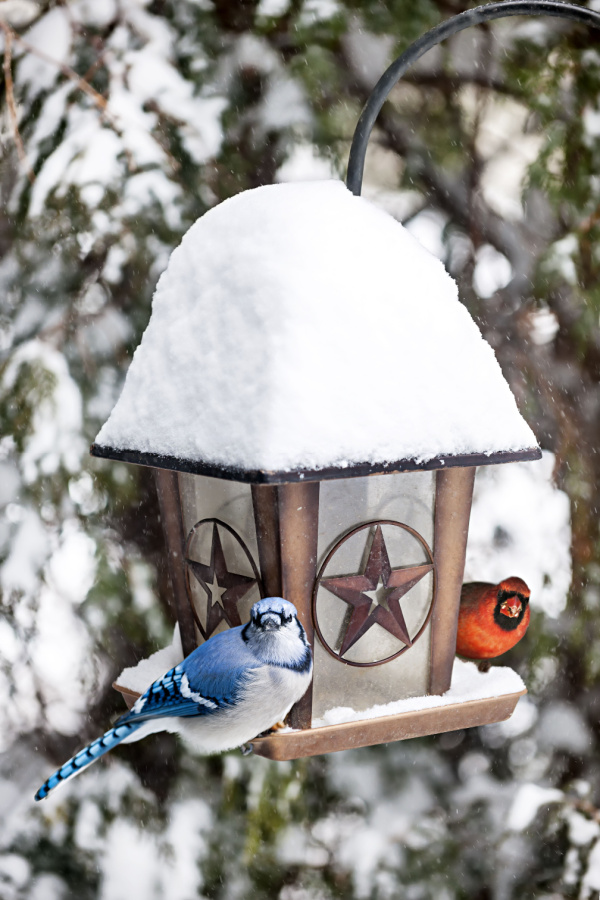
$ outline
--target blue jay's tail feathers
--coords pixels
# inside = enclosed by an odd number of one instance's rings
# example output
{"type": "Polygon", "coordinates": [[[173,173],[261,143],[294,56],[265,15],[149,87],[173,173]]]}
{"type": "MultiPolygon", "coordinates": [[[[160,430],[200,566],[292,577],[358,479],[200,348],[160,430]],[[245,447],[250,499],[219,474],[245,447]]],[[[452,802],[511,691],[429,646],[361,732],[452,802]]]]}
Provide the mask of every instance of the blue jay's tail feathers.
{"type": "Polygon", "coordinates": [[[34,797],[36,801],[43,799],[60,783],[87,766],[111,750],[141,726],[144,722],[129,722],[125,721],[109,730],[100,738],[96,739],[62,766],[52,775],[46,781],[39,789],[34,797]]]}

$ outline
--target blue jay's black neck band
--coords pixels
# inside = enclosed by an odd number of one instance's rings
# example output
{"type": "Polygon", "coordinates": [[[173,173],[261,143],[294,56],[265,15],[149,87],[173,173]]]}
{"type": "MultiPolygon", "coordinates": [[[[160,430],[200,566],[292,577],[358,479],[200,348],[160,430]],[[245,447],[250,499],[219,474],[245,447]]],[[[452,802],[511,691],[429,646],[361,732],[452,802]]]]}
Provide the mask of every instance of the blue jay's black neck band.
{"type": "Polygon", "coordinates": [[[307,644],[305,652],[299,661],[285,662],[271,660],[269,664],[280,668],[284,668],[301,674],[309,671],[312,663],[312,655],[310,649],[307,644]]]}

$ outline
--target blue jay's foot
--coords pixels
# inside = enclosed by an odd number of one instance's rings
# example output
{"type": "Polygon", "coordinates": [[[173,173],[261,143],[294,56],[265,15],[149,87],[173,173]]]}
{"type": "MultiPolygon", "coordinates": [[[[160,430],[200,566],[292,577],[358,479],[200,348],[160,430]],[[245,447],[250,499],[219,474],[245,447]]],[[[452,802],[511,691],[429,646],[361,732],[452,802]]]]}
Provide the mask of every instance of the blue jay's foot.
{"type": "Polygon", "coordinates": [[[282,729],[286,727],[286,723],[279,721],[265,731],[261,733],[258,737],[262,737],[269,736],[275,734],[282,729]]]}
{"type": "Polygon", "coordinates": [[[247,756],[252,754],[253,752],[253,747],[251,743],[247,744],[244,744],[240,745],[240,750],[243,756],[247,756]]]}

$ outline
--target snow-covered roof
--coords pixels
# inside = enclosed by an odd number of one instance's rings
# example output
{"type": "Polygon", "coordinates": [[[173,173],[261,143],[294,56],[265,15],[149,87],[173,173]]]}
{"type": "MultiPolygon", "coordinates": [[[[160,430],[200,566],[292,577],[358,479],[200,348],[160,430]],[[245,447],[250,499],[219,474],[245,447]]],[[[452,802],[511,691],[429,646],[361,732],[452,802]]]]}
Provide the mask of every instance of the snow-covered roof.
{"type": "Polygon", "coordinates": [[[189,229],[158,282],[149,323],[129,369],[121,397],[96,439],[93,453],[173,468],[261,480],[285,480],[282,473],[317,470],[330,477],[366,463],[376,467],[427,468],[483,456],[478,462],[538,456],[536,436],[522,418],[493,353],[458,297],[455,283],[445,269],[401,224],[366,200],[352,195],[340,181],[270,185],[241,193],[210,210],[189,229]]]}

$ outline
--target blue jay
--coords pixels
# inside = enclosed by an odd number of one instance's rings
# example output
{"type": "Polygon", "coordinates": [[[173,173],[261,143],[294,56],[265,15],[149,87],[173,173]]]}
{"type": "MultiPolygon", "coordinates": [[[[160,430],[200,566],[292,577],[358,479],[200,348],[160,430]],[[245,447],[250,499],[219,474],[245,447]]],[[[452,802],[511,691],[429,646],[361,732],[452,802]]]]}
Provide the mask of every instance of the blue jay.
{"type": "Polygon", "coordinates": [[[281,598],[264,598],[253,605],[249,623],[215,634],[194,650],[188,657],[157,680],[138,698],[130,711],[117,720],[115,726],[78,753],[53,774],[37,791],[34,799],[41,800],[61,782],[90,764],[122,742],[134,741],[159,730],[178,731],[188,735],[200,752],[208,754],[225,751],[240,746],[273,726],[284,718],[292,707],[305,693],[312,677],[312,654],[294,605],[281,598]]]}

